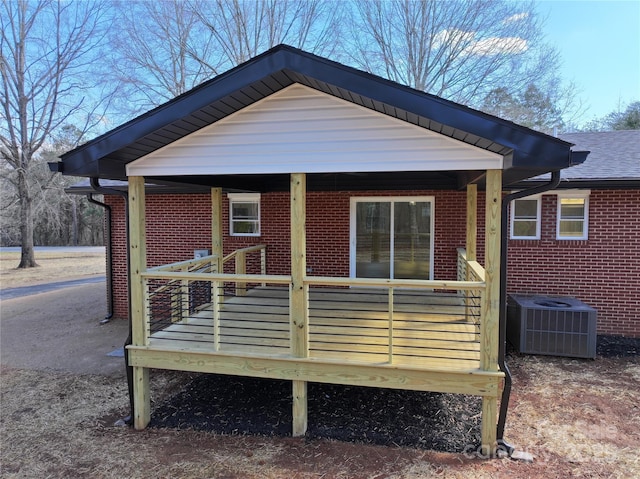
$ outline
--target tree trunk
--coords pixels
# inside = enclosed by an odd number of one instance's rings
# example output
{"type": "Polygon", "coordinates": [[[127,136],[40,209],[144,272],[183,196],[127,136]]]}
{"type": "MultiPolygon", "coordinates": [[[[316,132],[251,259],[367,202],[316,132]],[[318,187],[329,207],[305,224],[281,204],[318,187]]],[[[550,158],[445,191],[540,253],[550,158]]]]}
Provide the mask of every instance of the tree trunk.
{"type": "Polygon", "coordinates": [[[30,268],[40,266],[35,262],[34,243],[34,227],[32,203],[32,198],[24,171],[19,171],[18,190],[20,201],[20,225],[21,247],[21,259],[18,268],[30,268]]]}

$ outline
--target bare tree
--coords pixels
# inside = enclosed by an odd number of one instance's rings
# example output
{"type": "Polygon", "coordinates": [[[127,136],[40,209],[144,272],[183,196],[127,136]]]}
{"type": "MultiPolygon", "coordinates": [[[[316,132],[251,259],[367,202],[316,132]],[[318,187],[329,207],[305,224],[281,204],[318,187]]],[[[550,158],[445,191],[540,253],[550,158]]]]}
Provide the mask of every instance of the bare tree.
{"type": "Polygon", "coordinates": [[[354,34],[351,61],[358,67],[420,90],[466,104],[479,104],[490,90],[507,81],[515,91],[524,91],[526,86],[553,72],[557,59],[557,53],[541,43],[540,20],[536,15],[533,2],[515,2],[499,0],[452,0],[448,1],[430,0],[372,0],[353,3],[351,30],[354,34]]]}
{"type": "Polygon", "coordinates": [[[585,131],[600,131],[623,130],[640,130],[640,101],[632,101],[624,107],[620,104],[615,110],[601,118],[596,118],[588,122],[583,129],[585,131]]]}
{"type": "MultiPolygon", "coordinates": [[[[191,4],[216,42],[215,58],[219,59],[218,65],[227,68],[237,65],[276,45],[283,43],[325,56],[333,55],[340,44],[343,3],[326,0],[262,0],[254,1],[232,0],[196,0],[191,4]]],[[[204,62],[208,62],[206,58],[197,57],[204,62]]],[[[216,67],[211,65],[212,70],[217,72],[216,67]]]]}
{"type": "Polygon", "coordinates": [[[39,151],[49,141],[52,133],[72,119],[84,122],[82,132],[91,128],[96,106],[110,96],[96,89],[95,95],[103,100],[91,101],[88,97],[96,84],[91,81],[92,62],[103,38],[102,30],[105,8],[100,2],[64,2],[53,0],[34,2],[23,0],[3,0],[0,12],[0,119],[0,161],[5,163],[4,173],[13,170],[15,177],[8,180],[14,182],[17,191],[20,215],[21,260],[18,267],[23,268],[37,266],[34,253],[34,198],[36,194],[34,170],[39,151]]]}
{"type": "Polygon", "coordinates": [[[134,2],[124,1],[113,4],[114,12],[118,19],[119,28],[114,28],[110,34],[110,43],[113,49],[111,61],[111,73],[122,86],[119,96],[126,101],[125,114],[129,115],[159,104],[171,99],[187,91],[216,73],[218,67],[215,62],[205,64],[195,58],[212,58],[212,39],[207,29],[201,24],[199,15],[183,0],[161,0],[157,1],[134,2]]]}
{"type": "Polygon", "coordinates": [[[332,55],[338,44],[342,3],[325,0],[272,0],[252,1],[230,0],[160,0],[152,2],[122,2],[113,4],[119,27],[112,31],[110,43],[113,48],[111,72],[124,86],[120,96],[123,100],[121,111],[127,116],[164,102],[280,43],[287,43],[319,54],[332,55]]]}
{"type": "Polygon", "coordinates": [[[548,81],[541,85],[530,84],[521,92],[516,91],[509,87],[503,86],[495,88],[487,94],[479,108],[483,111],[548,134],[556,134],[564,131],[567,127],[571,128],[572,123],[584,113],[583,105],[576,98],[577,88],[572,84],[563,87],[557,78],[556,81],[548,81]]]}

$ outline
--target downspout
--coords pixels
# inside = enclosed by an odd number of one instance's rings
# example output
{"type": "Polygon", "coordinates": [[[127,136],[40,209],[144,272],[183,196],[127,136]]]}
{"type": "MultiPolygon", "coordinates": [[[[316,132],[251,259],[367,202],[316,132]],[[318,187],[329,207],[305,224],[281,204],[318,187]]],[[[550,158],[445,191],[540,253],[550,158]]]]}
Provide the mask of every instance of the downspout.
{"type": "Polygon", "coordinates": [[[131,303],[131,294],[129,268],[130,270],[129,247],[129,233],[128,192],[104,187],[99,184],[99,178],[91,177],[90,182],[91,186],[97,193],[109,195],[118,195],[124,198],[125,204],[126,234],[127,256],[127,276],[128,306],[129,314],[128,323],[129,321],[128,335],[123,346],[130,406],[130,415],[122,420],[128,425],[132,425],[134,414],[133,389],[133,368],[129,364],[129,355],[127,347],[132,344],[131,303]]]}
{"type": "Polygon", "coordinates": [[[500,404],[500,408],[497,426],[497,445],[511,455],[515,448],[504,441],[504,432],[509,401],[512,384],[512,377],[509,369],[505,362],[506,350],[507,293],[507,266],[508,236],[507,232],[508,224],[508,208],[511,201],[525,197],[543,193],[555,189],[560,184],[561,176],[560,171],[553,171],[550,182],[539,186],[515,192],[502,198],[501,226],[502,230],[501,247],[500,282],[500,310],[499,314],[500,322],[499,352],[498,361],[499,367],[505,374],[505,382],[500,404]]]}
{"type": "Polygon", "coordinates": [[[111,223],[111,207],[108,205],[95,199],[92,192],[86,196],[89,202],[103,208],[106,216],[105,219],[106,225],[105,232],[107,237],[105,238],[107,267],[107,279],[108,313],[100,324],[104,324],[113,318],[114,312],[113,278],[112,266],[113,262],[112,257],[112,246],[111,223]]]}

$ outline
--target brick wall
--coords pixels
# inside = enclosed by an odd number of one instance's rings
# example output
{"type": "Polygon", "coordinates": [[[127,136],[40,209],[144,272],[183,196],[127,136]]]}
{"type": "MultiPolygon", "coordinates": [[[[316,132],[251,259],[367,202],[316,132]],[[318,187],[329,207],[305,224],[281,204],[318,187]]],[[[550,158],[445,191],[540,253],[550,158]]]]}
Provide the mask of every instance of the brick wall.
{"type": "MultiPolygon", "coordinates": [[[[598,329],[600,333],[615,334],[640,337],[640,323],[638,319],[640,280],[638,269],[640,260],[640,191],[592,191],[590,198],[589,240],[585,241],[559,241],[555,239],[556,211],[556,195],[543,196],[541,240],[532,241],[509,241],[509,292],[566,295],[573,296],[598,309],[598,329]]],[[[465,243],[466,192],[440,191],[390,192],[309,192],[307,204],[307,265],[313,276],[349,276],[349,206],[351,196],[393,196],[422,195],[435,197],[435,249],[434,278],[439,279],[456,279],[456,249],[465,243]]],[[[148,267],[192,258],[194,249],[210,249],[210,195],[147,195],[148,267]]],[[[225,255],[238,248],[260,243],[267,244],[268,274],[288,274],[290,259],[289,228],[289,193],[268,193],[261,196],[261,237],[224,237],[225,255]]],[[[114,275],[114,312],[116,317],[124,318],[128,316],[124,203],[120,197],[106,197],[105,201],[113,207],[114,275]]],[[[478,259],[482,264],[484,245],[484,194],[478,193],[478,259]]],[[[223,231],[228,232],[228,203],[225,197],[223,211],[223,231]]]]}
{"type": "MultiPolygon", "coordinates": [[[[466,194],[462,192],[436,191],[415,191],[410,193],[398,191],[378,192],[309,192],[307,200],[307,266],[315,276],[349,276],[349,242],[350,198],[354,196],[435,196],[435,253],[434,274],[436,279],[456,279],[456,248],[464,245],[466,194]]],[[[211,249],[210,220],[211,205],[209,195],[191,194],[187,195],[146,195],[147,228],[147,263],[151,267],[192,258],[194,249],[211,249]]],[[[267,245],[267,274],[290,274],[290,202],[288,192],[261,194],[261,237],[243,237],[224,235],[224,253],[228,254],[236,249],[261,243],[267,245]]],[[[108,196],[105,200],[113,209],[114,316],[125,319],[128,315],[126,261],[126,241],[124,213],[124,202],[120,197],[108,196]]],[[[223,199],[223,231],[228,232],[228,200],[223,199]]],[[[257,268],[248,258],[249,268],[257,268]]],[[[224,271],[230,272],[230,264],[224,271]]]]}
{"type": "Polygon", "coordinates": [[[589,219],[588,240],[556,240],[557,195],[546,195],[542,197],[541,240],[511,240],[509,244],[508,267],[508,292],[513,293],[530,293],[573,296],[598,310],[598,333],[640,337],[640,209],[640,190],[592,190],[589,199],[589,219]]]}

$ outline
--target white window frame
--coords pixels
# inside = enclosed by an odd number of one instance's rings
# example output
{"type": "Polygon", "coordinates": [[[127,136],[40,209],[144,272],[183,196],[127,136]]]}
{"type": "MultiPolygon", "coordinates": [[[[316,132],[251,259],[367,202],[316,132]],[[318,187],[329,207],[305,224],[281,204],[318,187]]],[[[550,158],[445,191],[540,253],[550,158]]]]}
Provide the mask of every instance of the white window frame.
{"type": "Polygon", "coordinates": [[[588,240],[589,218],[589,200],[590,190],[566,190],[568,191],[557,192],[557,208],[556,231],[556,239],[560,241],[563,240],[588,240]],[[560,236],[561,212],[561,199],[584,199],[583,234],[578,236],[560,236]]]}
{"type": "Polygon", "coordinates": [[[541,195],[533,195],[525,197],[516,199],[511,202],[510,209],[510,239],[519,240],[540,240],[541,236],[541,209],[542,199],[541,195]],[[536,219],[535,217],[536,229],[535,236],[517,236],[514,234],[515,216],[515,202],[522,200],[535,200],[537,204],[536,211],[536,219]]]}
{"type": "MultiPolygon", "coordinates": [[[[257,237],[261,235],[261,220],[260,193],[228,193],[227,195],[229,202],[229,232],[230,236],[236,236],[257,237]],[[256,220],[248,220],[251,221],[256,221],[257,227],[257,231],[252,233],[236,232],[234,230],[234,225],[236,220],[233,215],[233,207],[234,203],[256,203],[258,207],[258,214],[256,220]]],[[[245,218],[244,221],[248,221],[245,218]]]]}
{"type": "MultiPolygon", "coordinates": [[[[356,196],[350,198],[350,273],[349,271],[350,278],[356,278],[356,238],[357,234],[356,213],[356,205],[360,202],[389,202],[393,210],[393,205],[395,201],[404,202],[429,202],[431,206],[431,213],[430,224],[431,236],[429,250],[429,280],[433,280],[434,274],[435,238],[435,196],[356,196]]],[[[394,231],[394,216],[391,216],[390,230],[394,231]]],[[[392,237],[391,248],[395,248],[392,237]]]]}

